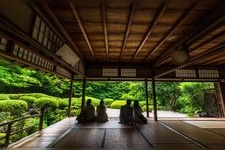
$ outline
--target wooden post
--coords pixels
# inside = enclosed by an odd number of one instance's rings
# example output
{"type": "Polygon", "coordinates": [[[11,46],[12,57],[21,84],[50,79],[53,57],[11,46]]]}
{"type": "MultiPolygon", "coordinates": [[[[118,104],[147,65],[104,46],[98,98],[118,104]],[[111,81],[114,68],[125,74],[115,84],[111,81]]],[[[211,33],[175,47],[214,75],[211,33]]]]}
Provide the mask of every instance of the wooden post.
{"type": "Polygon", "coordinates": [[[146,103],[146,113],[147,113],[146,115],[149,119],[149,109],[148,105],[149,107],[148,98],[148,81],[146,77],[145,82],[145,89],[146,103]]]}
{"type": "Polygon", "coordinates": [[[83,83],[82,96],[81,110],[81,111],[82,113],[84,108],[85,102],[86,88],[86,77],[83,78],[83,83]]]}
{"type": "Polygon", "coordinates": [[[68,109],[67,116],[70,117],[71,111],[71,106],[72,96],[73,92],[72,94],[73,90],[73,75],[74,77],[73,73],[72,76],[70,84],[70,89],[69,96],[68,109]]]}
{"type": "Polygon", "coordinates": [[[219,109],[221,117],[224,117],[225,115],[225,104],[224,106],[225,100],[225,89],[224,91],[225,87],[225,83],[221,82],[216,83],[213,85],[215,85],[216,93],[218,96],[217,96],[219,99],[219,106],[220,106],[219,108],[220,110],[219,109]]]}
{"type": "Polygon", "coordinates": [[[12,123],[9,123],[7,127],[6,137],[5,138],[5,142],[4,146],[5,148],[8,147],[10,139],[11,131],[12,123]]]}
{"type": "Polygon", "coordinates": [[[157,106],[156,97],[155,84],[155,80],[156,79],[152,78],[152,87],[153,101],[154,115],[154,120],[157,121],[158,121],[157,114],[157,106]]]}
{"type": "Polygon", "coordinates": [[[43,129],[43,128],[44,114],[45,110],[43,106],[41,109],[41,114],[39,124],[39,131],[43,129]]]}

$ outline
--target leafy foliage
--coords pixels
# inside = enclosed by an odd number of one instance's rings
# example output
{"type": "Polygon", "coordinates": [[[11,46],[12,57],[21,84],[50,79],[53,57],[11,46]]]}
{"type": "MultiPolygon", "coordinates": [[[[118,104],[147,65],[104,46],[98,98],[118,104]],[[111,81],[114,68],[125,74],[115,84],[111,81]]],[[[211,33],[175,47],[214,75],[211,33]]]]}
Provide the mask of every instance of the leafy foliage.
{"type": "Polygon", "coordinates": [[[11,115],[15,117],[13,118],[20,116],[24,113],[25,113],[28,107],[27,103],[25,101],[19,100],[2,100],[4,101],[0,101],[0,111],[3,112],[10,112],[11,115]]]}
{"type": "Polygon", "coordinates": [[[53,109],[57,108],[58,107],[58,103],[55,98],[47,97],[43,97],[38,99],[34,102],[34,106],[38,108],[53,109]]]}
{"type": "Polygon", "coordinates": [[[110,108],[119,109],[121,106],[126,104],[126,101],[124,100],[116,100],[111,104],[110,108]]]}
{"type": "Polygon", "coordinates": [[[31,96],[22,96],[18,99],[23,100],[26,102],[27,102],[29,108],[32,108],[33,107],[33,103],[37,100],[35,97],[31,96]]]}
{"type": "Polygon", "coordinates": [[[10,100],[9,96],[5,94],[0,94],[0,101],[3,100],[10,100]]]}

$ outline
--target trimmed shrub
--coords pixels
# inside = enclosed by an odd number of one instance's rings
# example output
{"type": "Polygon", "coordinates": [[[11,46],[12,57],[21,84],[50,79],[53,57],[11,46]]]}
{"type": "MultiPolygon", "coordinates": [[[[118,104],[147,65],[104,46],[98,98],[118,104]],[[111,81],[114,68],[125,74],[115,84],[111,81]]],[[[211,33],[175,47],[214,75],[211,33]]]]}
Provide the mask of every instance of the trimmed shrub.
{"type": "Polygon", "coordinates": [[[126,104],[126,100],[117,100],[115,101],[111,104],[110,108],[116,109],[120,109],[120,107],[126,104]]]}
{"type": "MultiPolygon", "coordinates": [[[[67,106],[68,108],[69,103],[67,102],[70,100],[66,99],[57,99],[58,105],[58,109],[64,110],[67,106]]],[[[71,103],[71,105],[72,105],[72,104],[71,103]]]]}
{"type": "Polygon", "coordinates": [[[58,103],[56,99],[55,98],[43,97],[38,99],[34,102],[34,106],[38,108],[42,108],[42,107],[46,109],[50,108],[54,108],[53,109],[58,107],[58,103]]]}
{"type": "Polygon", "coordinates": [[[105,98],[104,101],[104,105],[105,103],[106,107],[110,107],[110,106],[114,101],[114,100],[109,98],[105,98]]]}
{"type": "MultiPolygon", "coordinates": [[[[86,101],[89,99],[91,99],[92,103],[91,101],[91,104],[96,107],[99,105],[100,101],[101,100],[93,97],[86,96],[85,99],[85,104],[86,106],[86,101]]],[[[82,97],[81,98],[82,100],[82,97]]]]}
{"type": "Polygon", "coordinates": [[[139,101],[140,108],[141,107],[142,107],[146,105],[146,101],[139,101]]]}
{"type": "Polygon", "coordinates": [[[8,94],[8,95],[11,100],[14,99],[18,100],[22,95],[23,97],[23,94],[8,94]]]}
{"type": "Polygon", "coordinates": [[[72,98],[72,105],[81,105],[81,101],[82,103],[81,99],[82,98],[72,98]]]}
{"type": "MultiPolygon", "coordinates": [[[[152,112],[153,108],[153,107],[154,106],[150,105],[147,107],[149,108],[149,112],[152,112]]],[[[144,105],[143,107],[142,105],[142,110],[145,111],[146,111],[146,105],[144,105]]]]}
{"type": "Polygon", "coordinates": [[[9,96],[5,94],[0,94],[0,100],[10,100],[9,96]]]}
{"type": "Polygon", "coordinates": [[[38,99],[44,97],[50,97],[48,95],[41,93],[27,93],[22,95],[26,96],[30,96],[34,97],[38,99]]]}
{"type": "Polygon", "coordinates": [[[26,102],[22,100],[3,100],[5,101],[0,101],[0,111],[3,112],[10,112],[12,116],[20,116],[24,113],[25,113],[28,108],[28,106],[26,102]]]}
{"type": "Polygon", "coordinates": [[[157,106],[157,110],[166,110],[164,111],[169,110],[171,110],[165,106],[157,106]]]}
{"type": "Polygon", "coordinates": [[[35,97],[31,96],[22,96],[18,99],[23,100],[26,102],[27,102],[29,108],[33,107],[33,103],[37,100],[35,97]]]}

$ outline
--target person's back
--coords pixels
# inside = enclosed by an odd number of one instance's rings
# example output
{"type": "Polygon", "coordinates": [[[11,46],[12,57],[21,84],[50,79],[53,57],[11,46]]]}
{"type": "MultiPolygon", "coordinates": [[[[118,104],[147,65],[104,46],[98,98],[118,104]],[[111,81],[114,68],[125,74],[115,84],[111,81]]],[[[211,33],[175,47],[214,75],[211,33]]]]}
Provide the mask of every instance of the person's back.
{"type": "Polygon", "coordinates": [[[100,104],[97,108],[97,112],[96,121],[103,122],[108,121],[108,117],[106,112],[106,108],[104,104],[104,101],[102,100],[101,99],[100,104]]]}
{"type": "Polygon", "coordinates": [[[142,108],[139,106],[139,102],[136,100],[135,99],[133,108],[134,114],[134,121],[133,119],[134,122],[143,123],[147,123],[147,119],[143,116],[142,112],[142,108]]]}
{"type": "Polygon", "coordinates": [[[127,104],[123,106],[121,106],[120,111],[120,123],[131,124],[132,124],[133,118],[133,108],[130,106],[131,102],[130,100],[127,100],[127,104]]]}
{"type": "Polygon", "coordinates": [[[87,100],[87,104],[84,108],[83,113],[83,118],[84,122],[91,122],[95,121],[95,109],[93,105],[91,104],[91,100],[89,99],[87,100]]]}

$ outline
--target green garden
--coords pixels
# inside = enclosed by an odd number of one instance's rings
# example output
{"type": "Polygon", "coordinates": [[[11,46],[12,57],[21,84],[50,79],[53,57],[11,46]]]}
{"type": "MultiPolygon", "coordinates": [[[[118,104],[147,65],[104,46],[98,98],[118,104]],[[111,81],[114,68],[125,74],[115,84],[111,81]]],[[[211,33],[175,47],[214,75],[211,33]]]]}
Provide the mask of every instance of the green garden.
{"type": "MultiPolygon", "coordinates": [[[[43,127],[44,128],[67,117],[68,111],[68,106],[70,90],[70,81],[67,79],[58,77],[58,76],[36,70],[30,69],[7,61],[1,58],[0,63],[0,123],[2,123],[29,115],[40,114],[41,108],[45,109],[43,127]]],[[[187,114],[192,118],[197,111],[205,111],[204,98],[204,91],[210,89],[214,89],[214,84],[206,82],[156,82],[156,90],[157,108],[160,110],[170,110],[187,114]]],[[[99,104],[100,99],[104,99],[106,106],[113,109],[119,109],[121,105],[124,105],[127,99],[134,100],[138,100],[144,111],[146,110],[145,89],[144,81],[142,82],[109,82],[111,81],[103,82],[104,81],[99,82],[87,81],[86,90],[86,101],[89,97],[95,107],[99,104]]],[[[26,136],[38,131],[38,126],[31,126],[39,123],[38,118],[29,118],[29,119],[18,122],[12,127],[12,130],[16,130],[19,128],[31,127],[24,131],[15,135],[10,138],[11,143],[26,136]]],[[[73,86],[71,110],[71,116],[75,116],[79,115],[82,98],[82,82],[78,81],[74,81],[73,86]]],[[[148,90],[149,110],[153,111],[152,90],[152,86],[151,82],[148,82],[148,90]]],[[[5,136],[6,129],[3,125],[0,129],[0,138],[5,136]]],[[[3,138],[0,142],[3,146],[3,138]]]]}

